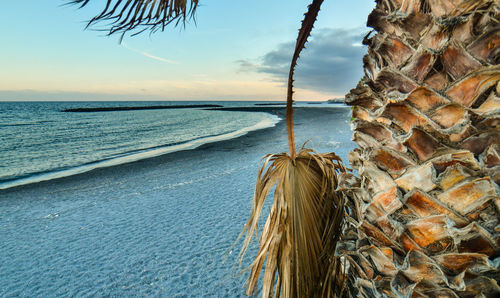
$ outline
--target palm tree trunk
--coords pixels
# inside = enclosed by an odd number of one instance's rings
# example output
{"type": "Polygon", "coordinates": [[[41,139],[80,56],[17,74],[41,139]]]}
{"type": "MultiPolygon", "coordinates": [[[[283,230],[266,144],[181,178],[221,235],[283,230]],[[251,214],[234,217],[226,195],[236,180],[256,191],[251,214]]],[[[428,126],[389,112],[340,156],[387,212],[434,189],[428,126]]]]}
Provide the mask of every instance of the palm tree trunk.
{"type": "Polygon", "coordinates": [[[348,262],[348,294],[353,297],[386,295],[390,297],[458,297],[498,297],[500,276],[500,199],[499,195],[500,173],[500,68],[497,63],[500,59],[499,0],[377,0],[377,6],[368,18],[368,24],[376,33],[365,38],[364,43],[370,47],[364,59],[365,76],[346,97],[346,103],[353,107],[354,140],[360,147],[350,152],[349,158],[352,166],[358,170],[361,179],[350,184],[350,206],[349,223],[338,251],[348,262]]]}

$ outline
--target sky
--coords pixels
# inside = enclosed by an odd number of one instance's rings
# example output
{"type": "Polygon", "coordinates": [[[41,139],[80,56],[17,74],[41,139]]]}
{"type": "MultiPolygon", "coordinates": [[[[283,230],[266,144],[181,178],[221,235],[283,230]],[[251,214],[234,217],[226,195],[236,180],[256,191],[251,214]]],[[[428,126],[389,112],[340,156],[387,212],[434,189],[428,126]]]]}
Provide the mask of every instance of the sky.
{"type": "MultiPolygon", "coordinates": [[[[106,36],[105,32],[97,30],[106,26],[102,22],[86,30],[86,22],[102,10],[105,0],[92,0],[90,5],[80,9],[73,5],[65,5],[65,0],[0,1],[0,33],[2,37],[0,52],[0,101],[77,101],[100,100],[284,100],[286,96],[286,78],[298,30],[309,1],[297,0],[259,0],[249,1],[227,0],[201,0],[194,21],[187,22],[185,26],[170,27],[152,34],[146,32],[136,37],[126,36],[120,44],[119,36],[106,36]]],[[[302,53],[296,72],[296,88],[295,99],[311,101],[342,97],[362,78],[362,58],[367,49],[360,42],[369,29],[365,27],[367,17],[374,6],[374,0],[325,0],[307,47],[302,53]]]]}

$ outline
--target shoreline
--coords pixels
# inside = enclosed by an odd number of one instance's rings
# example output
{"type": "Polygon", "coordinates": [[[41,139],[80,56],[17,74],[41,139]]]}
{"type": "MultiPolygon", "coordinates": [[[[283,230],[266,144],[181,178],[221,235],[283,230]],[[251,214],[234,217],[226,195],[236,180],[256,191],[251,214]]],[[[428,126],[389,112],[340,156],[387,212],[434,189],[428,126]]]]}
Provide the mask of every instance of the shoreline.
{"type": "MultiPolygon", "coordinates": [[[[263,112],[267,113],[281,117],[285,117],[286,113],[286,108],[280,106],[276,107],[260,106],[256,106],[252,107],[231,107],[211,108],[207,108],[203,110],[222,111],[228,111],[249,112],[263,112]]],[[[303,107],[294,107],[294,110],[300,109],[303,107]]]]}
{"type": "MultiPolygon", "coordinates": [[[[270,131],[282,130],[285,134],[285,121],[277,121],[274,126],[243,132],[235,137],[203,143],[200,145],[189,146],[176,150],[168,150],[171,146],[165,146],[167,152],[152,156],[126,162],[97,167],[81,172],[77,171],[73,174],[61,176],[56,175],[61,171],[55,171],[41,174],[47,174],[57,176],[50,179],[30,182],[28,183],[0,189],[0,194],[5,193],[14,192],[28,188],[49,186],[55,183],[62,182],[68,182],[96,174],[108,174],[114,172],[114,168],[119,168],[121,167],[128,168],[136,166],[145,167],[152,165],[157,162],[162,162],[170,159],[174,160],[178,155],[184,157],[196,151],[203,151],[214,147],[223,146],[245,140],[258,138],[263,135],[269,134],[270,131]]],[[[243,107],[211,108],[204,110],[218,110],[229,111],[252,112],[265,112],[284,119],[285,115],[285,107],[275,107],[260,106],[256,107],[243,107]]],[[[308,118],[307,112],[314,111],[320,114],[330,114],[327,110],[320,109],[312,107],[296,107],[294,109],[299,118],[308,118]]],[[[85,164],[62,171],[68,171],[77,170],[85,164]]],[[[29,176],[25,178],[21,178],[11,181],[13,182],[25,179],[29,179],[34,176],[29,176]]],[[[339,107],[325,108],[331,110],[338,110],[339,107]]],[[[99,163],[103,161],[92,162],[99,163]]],[[[9,180],[4,183],[9,183],[9,180]]]]}
{"type": "Polygon", "coordinates": [[[42,182],[55,180],[78,175],[93,171],[97,169],[120,166],[126,164],[148,159],[181,151],[187,151],[194,150],[206,144],[215,143],[233,139],[240,137],[250,132],[273,127],[281,121],[277,112],[275,117],[261,121],[252,126],[247,127],[234,131],[217,135],[213,135],[197,138],[184,142],[164,145],[138,150],[123,153],[118,156],[90,162],[71,167],[59,168],[44,172],[33,173],[20,177],[8,180],[0,181],[0,191],[42,182]]]}
{"type": "Polygon", "coordinates": [[[190,140],[185,142],[154,147],[141,150],[128,154],[124,153],[119,156],[90,162],[71,167],[56,169],[51,171],[35,173],[15,179],[0,181],[0,191],[21,186],[64,178],[86,173],[97,169],[118,166],[164,155],[182,151],[194,150],[206,144],[220,142],[240,137],[250,132],[273,127],[282,120],[278,117],[274,119],[272,118],[267,121],[262,121],[252,126],[228,133],[203,137],[190,140]]]}

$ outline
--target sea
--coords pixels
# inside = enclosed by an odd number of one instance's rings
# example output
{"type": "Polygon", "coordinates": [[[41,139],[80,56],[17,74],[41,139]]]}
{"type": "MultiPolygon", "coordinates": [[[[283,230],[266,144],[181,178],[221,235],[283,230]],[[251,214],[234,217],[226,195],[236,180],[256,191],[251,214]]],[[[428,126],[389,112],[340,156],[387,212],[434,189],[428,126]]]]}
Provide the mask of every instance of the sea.
{"type": "MultiPolygon", "coordinates": [[[[266,113],[231,112],[207,110],[203,108],[167,109],[96,112],[62,112],[68,109],[82,108],[87,109],[104,107],[108,108],[156,106],[183,106],[207,104],[203,102],[171,102],[0,102],[0,189],[82,173],[96,168],[121,164],[181,150],[192,149],[203,144],[237,137],[251,131],[273,126],[280,120],[277,116],[266,113]]],[[[212,102],[208,104],[229,107],[248,106],[246,102],[212,102]]]]}
{"type": "MultiPolygon", "coordinates": [[[[258,102],[0,102],[0,297],[244,297],[247,270],[259,244],[254,240],[242,263],[237,255],[242,242],[237,240],[250,213],[257,172],[266,154],[287,151],[286,129],[282,113],[257,111],[263,107],[285,107],[281,104],[263,106],[258,102]],[[200,104],[218,105],[227,108],[250,108],[251,111],[208,110],[203,108],[110,111],[106,112],[61,112],[66,109],[88,108],[200,104]]],[[[298,147],[305,143],[319,152],[335,152],[347,163],[347,153],[356,145],[351,141],[350,108],[342,105],[297,103],[295,114],[295,130],[298,147]]],[[[271,198],[265,208],[269,209],[271,198]]]]}

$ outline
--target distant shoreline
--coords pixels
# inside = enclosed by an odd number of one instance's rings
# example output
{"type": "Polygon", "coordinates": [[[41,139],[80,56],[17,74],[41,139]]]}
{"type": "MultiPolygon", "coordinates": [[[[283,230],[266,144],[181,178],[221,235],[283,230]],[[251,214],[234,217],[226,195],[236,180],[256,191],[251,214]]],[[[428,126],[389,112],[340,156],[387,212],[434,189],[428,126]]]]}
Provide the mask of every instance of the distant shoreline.
{"type": "Polygon", "coordinates": [[[253,105],[258,106],[271,106],[282,105],[286,105],[286,103],[278,102],[276,103],[256,103],[253,105]]]}
{"type": "Polygon", "coordinates": [[[260,106],[256,106],[254,107],[229,107],[211,108],[207,108],[204,110],[221,111],[227,111],[246,112],[264,112],[281,117],[284,117],[286,108],[284,107],[278,107],[260,106]]]}
{"type": "Polygon", "coordinates": [[[118,111],[141,110],[145,110],[168,109],[175,109],[198,108],[221,108],[224,106],[220,105],[208,104],[201,105],[180,105],[158,106],[141,106],[133,107],[129,106],[123,107],[107,107],[85,108],[77,108],[65,109],[61,112],[99,112],[118,111]]]}

